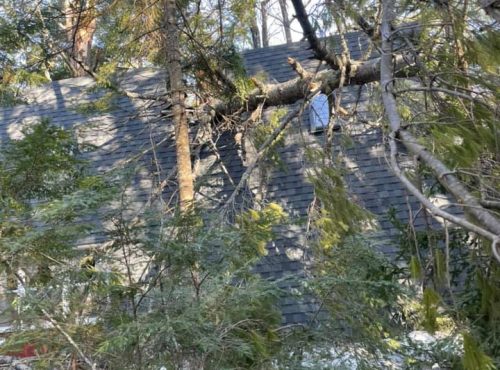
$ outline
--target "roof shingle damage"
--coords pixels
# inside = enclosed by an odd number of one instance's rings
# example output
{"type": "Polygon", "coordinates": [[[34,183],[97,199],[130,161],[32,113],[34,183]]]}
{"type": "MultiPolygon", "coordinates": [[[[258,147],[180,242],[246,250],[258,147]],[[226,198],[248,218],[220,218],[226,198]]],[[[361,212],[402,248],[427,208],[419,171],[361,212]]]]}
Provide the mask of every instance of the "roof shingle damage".
{"type": "MultiPolygon", "coordinates": [[[[89,78],[75,78],[54,82],[32,91],[26,96],[30,104],[0,109],[0,143],[18,137],[20,127],[47,117],[50,122],[67,128],[72,127],[79,133],[81,142],[91,143],[96,148],[83,154],[97,171],[108,171],[117,166],[131,165],[138,169],[128,190],[131,200],[130,209],[132,214],[140,212],[153,203],[155,185],[167,178],[174,182],[175,152],[172,124],[161,117],[162,103],[120,96],[112,98],[108,111],[88,114],[80,109],[106,93],[93,88],[94,82],[89,78]]],[[[383,131],[379,125],[369,124],[368,95],[367,86],[343,90],[343,105],[348,108],[356,104],[360,119],[351,127],[345,123],[343,129],[336,133],[334,155],[340,155],[347,171],[346,184],[353,198],[376,216],[380,228],[371,232],[369,240],[383,252],[393,253],[397,231],[389,221],[388,212],[392,207],[402,222],[407,222],[410,207],[415,215],[420,206],[405,191],[386,165],[383,131]],[[347,133],[350,137],[351,145],[340,145],[347,133]]],[[[324,134],[309,134],[306,113],[287,133],[285,145],[278,149],[283,166],[271,171],[266,189],[266,200],[280,203],[292,218],[300,221],[305,218],[314,196],[312,185],[306,180],[305,171],[307,164],[303,148],[310,145],[323,146],[324,134]]],[[[200,151],[199,164],[210,173],[205,176],[205,185],[200,187],[198,197],[210,207],[216,208],[229,197],[245,169],[241,151],[231,134],[221,136],[216,143],[223,166],[216,160],[210,150],[200,151]]],[[[302,221],[285,229],[268,247],[268,254],[256,268],[263,277],[274,279],[289,276],[303,276],[307,257],[305,231],[302,221]]],[[[270,81],[281,82],[296,76],[285,60],[290,56],[296,58],[309,70],[316,71],[319,62],[313,60],[305,42],[248,51],[244,54],[245,65],[250,76],[263,70],[270,81]]],[[[134,92],[152,94],[165,91],[162,72],[144,69],[126,73],[123,87],[134,92]]],[[[285,323],[304,323],[315,308],[313,302],[300,302],[290,298],[281,303],[285,323]]],[[[354,58],[359,58],[367,43],[357,34],[348,34],[348,40],[354,58]]],[[[91,244],[103,241],[101,233],[94,233],[81,242],[91,244]]],[[[173,187],[165,187],[163,199],[170,199],[174,194],[173,187]]],[[[414,222],[417,227],[423,226],[425,220],[420,216],[414,222]]],[[[254,190],[251,183],[245,191],[251,194],[254,190]]]]}

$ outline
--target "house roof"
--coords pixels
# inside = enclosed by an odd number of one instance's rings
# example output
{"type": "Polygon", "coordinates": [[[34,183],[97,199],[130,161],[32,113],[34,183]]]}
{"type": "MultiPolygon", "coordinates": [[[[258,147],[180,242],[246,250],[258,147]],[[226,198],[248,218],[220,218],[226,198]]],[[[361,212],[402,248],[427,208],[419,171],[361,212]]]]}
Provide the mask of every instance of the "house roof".
{"type": "MultiPolygon", "coordinates": [[[[283,82],[298,76],[287,63],[287,58],[290,56],[298,60],[306,70],[313,72],[318,68],[320,64],[317,59],[314,59],[308,43],[305,39],[301,41],[287,44],[249,50],[243,52],[246,69],[248,74],[253,75],[263,71],[268,77],[271,82],[283,82]]],[[[367,38],[363,33],[357,32],[350,32],[345,34],[345,40],[347,44],[351,58],[355,60],[360,60],[368,49],[369,42],[367,38]]],[[[340,36],[333,36],[320,40],[328,47],[337,52],[342,52],[340,36]]]]}
{"type": "MultiPolygon", "coordinates": [[[[165,188],[161,197],[166,200],[175,196],[175,176],[171,176],[175,165],[175,151],[172,126],[161,117],[162,103],[120,96],[111,100],[107,111],[91,111],[88,105],[107,93],[96,88],[91,78],[74,78],[54,82],[30,91],[27,95],[29,104],[0,109],[0,144],[17,137],[21,126],[46,118],[56,125],[76,128],[80,141],[94,144],[96,149],[83,154],[97,171],[109,171],[116,167],[133,166],[136,170],[126,191],[129,196],[128,212],[131,217],[150,207],[154,198],[160,196],[154,192],[155,185],[169,178],[174,186],[165,188]]],[[[343,90],[343,103],[347,108],[357,105],[358,117],[364,117],[364,122],[356,121],[356,129],[350,137],[351,145],[339,145],[347,136],[349,124],[336,134],[334,155],[341,157],[347,171],[346,184],[353,198],[376,216],[380,228],[369,235],[374,247],[388,253],[394,252],[395,238],[399,231],[388,220],[388,211],[393,208],[401,222],[408,222],[409,206],[415,215],[420,205],[411,197],[407,197],[405,191],[386,165],[383,129],[378,125],[369,123],[369,92],[365,86],[343,90]]],[[[323,146],[324,134],[311,135],[307,129],[308,122],[306,115],[290,129],[286,137],[285,145],[277,149],[283,165],[270,173],[266,194],[267,200],[280,203],[293,218],[299,220],[305,218],[314,196],[313,188],[306,178],[307,161],[304,146],[323,146]]],[[[206,182],[199,189],[199,200],[216,209],[231,194],[245,170],[245,162],[241,155],[241,149],[230,134],[219,136],[216,144],[220,154],[220,162],[209,149],[200,151],[199,165],[207,171],[206,182]]],[[[303,226],[298,222],[281,231],[280,236],[268,246],[269,253],[255,269],[264,277],[274,279],[290,276],[302,276],[307,259],[307,245],[303,226]]],[[[296,58],[309,70],[316,70],[318,66],[305,42],[246,51],[243,55],[249,75],[264,71],[270,80],[280,82],[295,76],[286,62],[288,56],[296,58]]],[[[131,91],[150,94],[164,91],[164,75],[158,71],[140,69],[125,74],[122,79],[123,87],[131,91]]],[[[307,322],[307,315],[315,309],[313,300],[298,301],[290,298],[283,301],[282,307],[285,323],[307,322]]],[[[367,43],[358,33],[346,35],[354,58],[359,58],[367,43]]],[[[87,236],[82,242],[89,244],[103,242],[103,235],[97,232],[87,236]]],[[[414,222],[417,228],[424,224],[423,217],[418,217],[414,222]]],[[[251,194],[254,190],[250,183],[246,191],[251,194]]],[[[94,220],[97,224],[105,221],[94,220]]]]}

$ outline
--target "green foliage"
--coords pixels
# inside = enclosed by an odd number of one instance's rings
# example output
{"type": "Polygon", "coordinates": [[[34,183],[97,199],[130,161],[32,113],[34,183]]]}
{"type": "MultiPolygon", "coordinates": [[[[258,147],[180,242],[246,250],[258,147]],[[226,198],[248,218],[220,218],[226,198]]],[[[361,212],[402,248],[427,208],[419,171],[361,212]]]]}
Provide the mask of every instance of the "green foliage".
{"type": "Polygon", "coordinates": [[[262,256],[267,255],[266,243],[273,238],[274,234],[272,228],[274,225],[281,224],[285,221],[286,215],[281,206],[275,203],[268,203],[261,211],[253,210],[246,211],[242,215],[238,217],[237,224],[241,230],[242,236],[247,242],[247,246],[251,250],[255,250],[262,256]]]}
{"type": "Polygon", "coordinates": [[[96,75],[96,85],[100,87],[107,88],[113,88],[114,84],[113,80],[116,75],[116,71],[119,64],[115,61],[110,61],[112,62],[105,63],[99,66],[96,75]]]}
{"type": "MultiPolygon", "coordinates": [[[[349,198],[342,176],[342,171],[326,161],[322,153],[309,151],[309,158],[315,164],[310,168],[309,179],[314,186],[317,208],[312,215],[314,240],[311,241],[312,257],[311,267],[312,278],[303,283],[307,292],[320,298],[322,312],[318,312],[317,325],[312,332],[308,332],[310,343],[316,343],[321,349],[322,343],[329,347],[333,343],[341,347],[345,344],[350,349],[361,345],[367,352],[362,357],[361,363],[369,357],[374,359],[381,355],[377,351],[385,351],[389,349],[384,339],[395,338],[401,333],[405,324],[400,315],[408,299],[409,292],[397,280],[396,268],[384,257],[376,251],[369,238],[360,237],[360,233],[370,228],[373,220],[371,215],[349,198]]],[[[351,354],[355,355],[355,350],[349,350],[351,354]]]]}
{"type": "Polygon", "coordinates": [[[142,315],[135,319],[121,320],[118,326],[113,326],[110,335],[98,348],[98,352],[108,361],[116,357],[114,368],[136,368],[138,358],[130,358],[131,351],[143,350],[149,357],[141,359],[151,366],[155,364],[176,367],[183,362],[210,369],[243,367],[250,368],[269,361],[271,355],[277,348],[279,342],[275,330],[280,321],[280,316],[275,304],[277,296],[274,290],[265,287],[262,281],[248,279],[238,285],[233,285],[225,279],[220,279],[220,275],[205,284],[203,296],[198,300],[194,300],[187,286],[175,288],[171,287],[166,288],[177,298],[164,301],[165,306],[142,315]],[[128,358],[131,362],[123,361],[128,358]]]}
{"type": "Polygon", "coordinates": [[[234,84],[236,88],[236,92],[235,94],[236,98],[240,101],[245,101],[250,92],[255,88],[254,84],[251,80],[246,77],[240,77],[235,79],[234,84]]]}
{"type": "Polygon", "coordinates": [[[117,210],[119,218],[111,218],[115,226],[106,236],[111,240],[107,249],[99,249],[90,254],[76,250],[77,240],[91,231],[97,232],[96,225],[89,226],[84,220],[90,216],[97,220],[96,211],[121,195],[102,177],[87,174],[83,164],[76,156],[76,145],[71,134],[44,121],[24,133],[24,138],[8,144],[2,157],[2,182],[17,185],[15,193],[10,187],[2,187],[2,202],[16,207],[2,208],[0,215],[0,253],[2,270],[13,280],[12,289],[22,284],[25,294],[11,301],[17,318],[32,329],[19,331],[10,337],[3,351],[15,351],[28,342],[46,353],[38,364],[42,368],[64,367],[75,350],[59,330],[44,328],[44,322],[48,319],[42,308],[55,320],[71,338],[97,361],[110,368],[129,369],[165,366],[176,368],[188,363],[197,368],[266,368],[280,349],[283,334],[279,331],[281,320],[278,304],[281,292],[276,285],[265,281],[252,273],[252,269],[265,251],[265,245],[274,237],[273,228],[284,221],[286,216],[280,206],[270,203],[260,211],[250,210],[241,214],[234,225],[214,223],[202,211],[184,215],[167,216],[153,211],[139,223],[123,217],[121,208],[117,210]],[[130,271],[143,262],[150,277],[144,278],[130,271]],[[36,157],[38,166],[36,171],[29,165],[36,157]],[[16,180],[25,177],[33,171],[30,181],[16,180]],[[16,277],[22,272],[22,282],[16,277]]]}
{"type": "Polygon", "coordinates": [[[33,199],[40,199],[51,198],[70,191],[74,189],[77,182],[82,175],[80,166],[82,162],[76,158],[77,144],[69,132],[55,126],[50,125],[46,119],[40,123],[22,130],[24,138],[7,144],[3,151],[3,159],[0,165],[2,196],[9,196],[18,201],[33,199]]]}
{"type": "MultiPolygon", "coordinates": [[[[43,121],[23,131],[24,138],[6,143],[0,156],[1,179],[2,185],[0,192],[2,206],[0,210],[0,261],[1,271],[9,281],[7,294],[16,297],[12,291],[22,289],[25,293],[12,300],[15,324],[28,323],[36,326],[40,323],[40,308],[47,309],[57,317],[62,314],[60,305],[64,300],[72,307],[71,294],[64,294],[62,287],[71,282],[77,285],[82,281],[70,280],[70,276],[77,276],[73,261],[84,253],[74,249],[77,240],[86,234],[90,226],[82,220],[95,214],[97,209],[111,198],[109,187],[102,179],[87,175],[82,161],[77,158],[77,144],[71,133],[43,121]]],[[[13,335],[6,350],[29,341],[41,349],[42,345],[52,347],[52,342],[35,330],[26,330],[13,335]]],[[[76,333],[90,332],[93,328],[75,326],[76,333]]],[[[58,334],[52,339],[59,344],[66,343],[58,334]]],[[[79,306],[85,303],[80,295],[77,302],[79,306]]],[[[79,341],[85,334],[77,334],[79,341]]]]}
{"type": "Polygon", "coordinates": [[[0,16],[0,43],[2,47],[0,54],[0,106],[13,105],[22,102],[18,93],[23,88],[40,84],[48,81],[48,69],[59,70],[60,63],[50,59],[60,59],[60,53],[50,54],[48,42],[43,38],[47,31],[56,29],[58,19],[49,3],[38,4],[34,2],[26,2],[20,7],[18,2],[10,0],[2,1],[0,16]],[[45,24],[38,15],[47,16],[45,24]],[[38,7],[43,9],[38,13],[38,7]]]}
{"type": "Polygon", "coordinates": [[[498,122],[492,112],[485,108],[479,105],[470,112],[462,110],[458,103],[450,102],[448,106],[443,109],[442,116],[438,117],[431,130],[434,145],[438,147],[441,152],[448,163],[453,166],[470,167],[474,165],[484,152],[494,152],[497,150],[498,132],[498,122]],[[451,120],[455,123],[452,125],[445,124],[451,120]]]}
{"type": "Polygon", "coordinates": [[[428,287],[424,289],[422,301],[422,325],[425,329],[431,333],[433,333],[437,330],[437,326],[438,308],[440,302],[440,298],[437,292],[432,289],[428,287]]]}
{"type": "Polygon", "coordinates": [[[468,56],[472,62],[480,66],[485,72],[493,75],[498,74],[498,59],[500,56],[500,40],[498,36],[498,32],[493,30],[486,30],[486,32],[479,34],[477,38],[468,41],[469,54],[468,56]]]}
{"type": "Polygon", "coordinates": [[[410,261],[409,265],[410,275],[413,280],[421,280],[422,278],[422,268],[418,259],[417,256],[412,255],[410,261]]]}
{"type": "Polygon", "coordinates": [[[491,358],[486,355],[480,348],[469,333],[463,333],[464,343],[464,350],[463,365],[465,370],[493,370],[496,368],[491,358]]]}
{"type": "Polygon", "coordinates": [[[24,69],[16,70],[6,67],[2,72],[0,87],[0,106],[11,106],[24,103],[24,101],[20,95],[23,88],[35,86],[47,82],[47,78],[41,73],[37,71],[31,71],[24,69]]]}
{"type": "MultiPolygon", "coordinates": [[[[315,194],[320,202],[321,207],[315,220],[316,226],[320,234],[319,242],[325,254],[328,254],[330,250],[340,243],[345,237],[353,235],[369,227],[371,223],[371,215],[361,207],[359,206],[350,199],[345,188],[341,170],[332,166],[317,164],[312,169],[309,178],[314,187],[315,194]]],[[[319,153],[309,153],[313,157],[319,153]]]]}
{"type": "Polygon", "coordinates": [[[398,283],[394,268],[389,261],[375,251],[369,241],[358,237],[346,239],[343,243],[333,246],[326,257],[322,254],[317,256],[319,261],[314,264],[316,277],[309,283],[311,288],[320,299],[329,314],[326,318],[322,318],[321,326],[325,326],[321,335],[327,335],[337,343],[353,343],[362,344],[371,350],[384,349],[385,345],[382,339],[399,334],[402,328],[398,322],[397,316],[402,309],[408,293],[403,286],[398,283]]]}
{"type": "Polygon", "coordinates": [[[420,303],[414,309],[419,315],[418,323],[429,332],[456,332],[457,328],[467,328],[475,338],[473,342],[464,343],[465,352],[462,358],[463,365],[473,369],[477,356],[482,357],[475,349],[480,349],[497,367],[500,362],[500,344],[498,337],[500,330],[500,318],[497,307],[500,303],[499,269],[495,264],[491,264],[488,255],[491,245],[479,239],[471,239],[467,233],[459,229],[449,229],[449,254],[452,260],[446,265],[446,254],[442,247],[445,242],[444,232],[440,230],[427,230],[414,233],[411,228],[395,222],[401,229],[401,255],[409,263],[407,275],[414,278],[418,263],[421,277],[413,281],[418,284],[427,283],[423,288],[423,295],[420,303]],[[433,269],[421,270],[419,257],[423,266],[433,266],[433,269]],[[467,361],[464,356],[472,356],[467,361]],[[457,286],[464,286],[459,289],[453,289],[457,286]]]}
{"type": "MultiPolygon", "coordinates": [[[[268,283],[250,272],[263,253],[262,249],[273,236],[272,227],[282,222],[285,216],[282,209],[273,203],[259,211],[250,210],[240,215],[234,225],[213,224],[203,213],[197,212],[165,219],[165,236],[158,227],[147,227],[147,235],[137,228],[123,225],[127,235],[136,242],[133,247],[136,253],[139,249],[152,257],[159,269],[151,279],[149,289],[146,282],[131,285],[124,281],[113,289],[133,307],[129,312],[122,313],[118,321],[115,313],[109,312],[110,332],[97,349],[99,355],[114,368],[136,368],[140,362],[145,366],[166,366],[175,368],[185,363],[209,369],[230,368],[258,368],[271,361],[273,355],[280,347],[280,335],[278,331],[281,319],[277,304],[281,293],[274,284],[268,283]]],[[[116,235],[114,247],[118,250],[125,247],[120,241],[121,233],[116,235]]],[[[157,224],[156,220],[163,215],[151,214],[148,223],[157,224]]]]}
{"type": "MultiPolygon", "coordinates": [[[[259,150],[268,137],[278,128],[281,123],[281,119],[287,114],[287,108],[279,108],[271,112],[269,119],[259,122],[252,132],[252,138],[256,149],[259,150]]],[[[278,150],[279,148],[284,146],[286,134],[287,133],[282,131],[267,149],[265,165],[263,164],[260,166],[266,168],[279,166],[279,168],[283,169],[283,163],[281,160],[278,150]]]]}

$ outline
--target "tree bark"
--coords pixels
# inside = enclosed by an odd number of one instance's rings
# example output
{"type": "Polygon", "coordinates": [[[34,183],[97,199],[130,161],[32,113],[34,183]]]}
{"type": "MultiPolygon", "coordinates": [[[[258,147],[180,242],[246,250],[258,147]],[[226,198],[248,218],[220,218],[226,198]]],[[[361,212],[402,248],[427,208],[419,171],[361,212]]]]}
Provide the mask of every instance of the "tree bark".
{"type": "MultiPolygon", "coordinates": [[[[249,93],[243,105],[249,111],[254,110],[259,104],[263,103],[265,107],[292,104],[308,95],[309,90],[315,90],[318,85],[323,93],[330,94],[339,87],[340,79],[340,72],[332,69],[327,69],[319,72],[309,79],[297,78],[281,83],[265,85],[264,93],[261,88],[255,89],[249,93]]],[[[361,85],[380,80],[380,58],[376,58],[360,63],[351,61],[351,76],[345,80],[344,86],[355,85],[361,85]]],[[[214,100],[213,105],[216,114],[228,114],[233,113],[242,108],[242,101],[235,101],[231,103],[221,103],[214,100]]],[[[397,76],[404,76],[412,72],[407,69],[411,56],[405,56],[398,54],[394,56],[394,62],[397,76]]]]}
{"type": "Polygon", "coordinates": [[[251,20],[250,30],[252,39],[253,48],[256,49],[261,47],[260,38],[260,34],[259,29],[257,23],[257,17],[256,19],[257,14],[257,10],[255,9],[254,8],[254,13],[251,20]]]}
{"type": "Polygon", "coordinates": [[[263,47],[267,47],[269,46],[269,42],[268,21],[268,8],[269,0],[263,0],[261,3],[261,15],[262,37],[262,43],[263,47]]]}
{"type": "Polygon", "coordinates": [[[317,37],[313,28],[310,22],[305,8],[302,0],[291,0],[295,10],[297,19],[299,22],[303,31],[304,35],[307,39],[314,53],[314,56],[318,59],[327,62],[332,69],[336,70],[340,69],[338,63],[334,53],[330,52],[322,45],[320,41],[317,37]]]}
{"type": "Polygon", "coordinates": [[[165,49],[172,101],[172,112],[175,130],[177,165],[177,173],[179,188],[179,201],[181,212],[185,212],[189,210],[192,205],[194,198],[194,191],[189,138],[189,128],[186,114],[185,103],[185,86],[182,77],[182,73],[181,56],[179,42],[179,30],[176,20],[177,9],[175,0],[165,0],[164,6],[165,18],[166,45],[165,49]]]}
{"type": "Polygon", "coordinates": [[[477,198],[471,194],[469,192],[462,183],[458,180],[453,171],[449,169],[437,158],[423,146],[419,144],[417,139],[407,130],[399,130],[398,137],[409,151],[414,154],[430,168],[431,168],[438,180],[463,206],[465,211],[476,219],[484,227],[496,235],[500,235],[500,221],[482,206],[477,198]]]}
{"type": "Polygon", "coordinates": [[[291,44],[292,42],[291,29],[290,25],[290,21],[287,8],[286,0],[278,0],[282,16],[282,19],[285,36],[286,42],[287,44],[291,44]]]}
{"type": "Polygon", "coordinates": [[[66,30],[66,34],[67,40],[70,46],[68,53],[69,57],[68,61],[73,77],[87,76],[92,67],[92,55],[91,53],[93,37],[96,30],[96,21],[95,0],[84,1],[76,0],[65,0],[63,10],[65,14],[66,30]]]}

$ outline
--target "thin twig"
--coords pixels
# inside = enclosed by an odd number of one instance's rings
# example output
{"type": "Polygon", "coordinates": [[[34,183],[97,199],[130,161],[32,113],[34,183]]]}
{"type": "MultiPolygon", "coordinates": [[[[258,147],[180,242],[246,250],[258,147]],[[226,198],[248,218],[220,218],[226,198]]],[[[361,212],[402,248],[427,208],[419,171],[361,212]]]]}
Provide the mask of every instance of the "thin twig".
{"type": "Polygon", "coordinates": [[[55,329],[59,331],[66,339],[77,352],[78,354],[89,367],[93,370],[97,370],[97,365],[91,361],[89,357],[87,357],[78,345],[68,333],[59,325],[57,321],[52,318],[52,317],[45,309],[41,308],[41,310],[47,320],[53,325],[55,329]]]}

